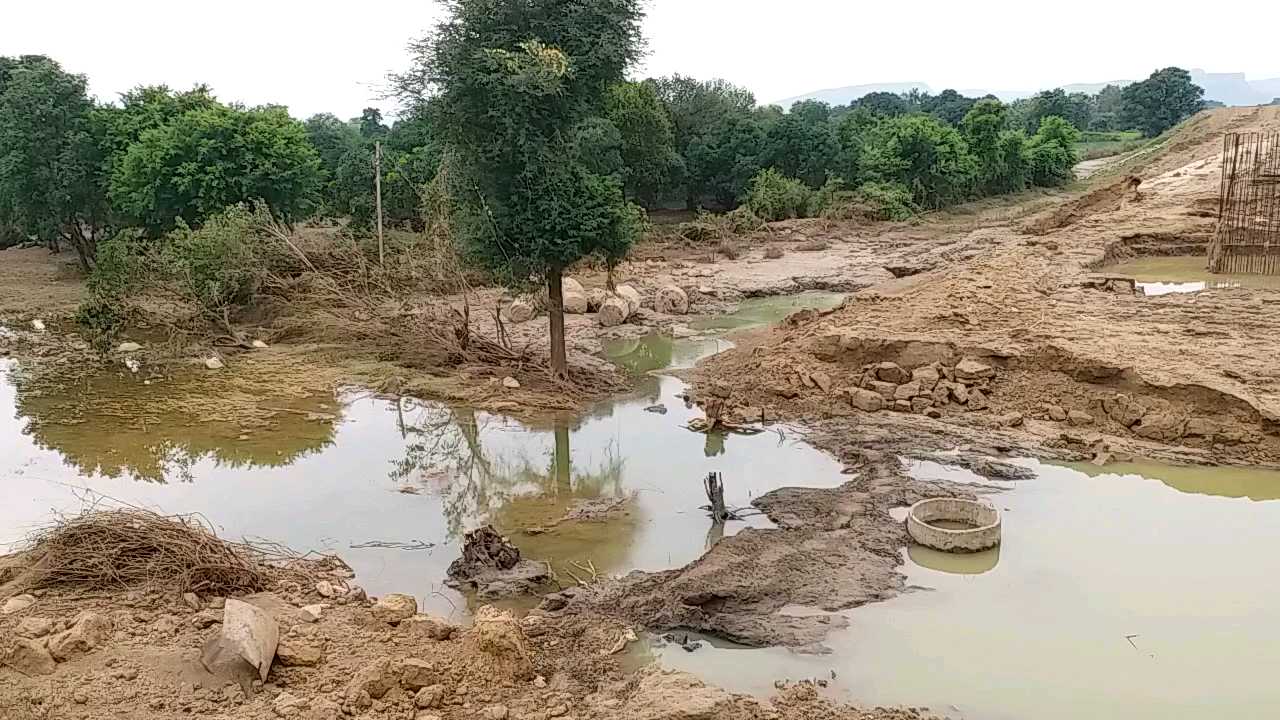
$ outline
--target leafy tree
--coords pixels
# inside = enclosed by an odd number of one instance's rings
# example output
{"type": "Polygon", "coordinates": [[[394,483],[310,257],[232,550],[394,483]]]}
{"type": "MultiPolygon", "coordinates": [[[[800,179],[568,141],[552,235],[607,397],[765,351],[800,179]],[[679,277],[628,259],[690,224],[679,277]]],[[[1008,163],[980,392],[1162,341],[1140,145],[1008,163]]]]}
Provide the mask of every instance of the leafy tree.
{"type": "Polygon", "coordinates": [[[1092,130],[1107,131],[1123,130],[1123,91],[1120,86],[1112,84],[1104,87],[1092,100],[1093,112],[1088,129],[1092,130]]]}
{"type": "Polygon", "coordinates": [[[751,92],[722,80],[701,81],[685,76],[675,75],[653,81],[658,94],[670,114],[676,149],[685,167],[685,196],[688,209],[696,208],[701,198],[712,194],[722,205],[727,193],[730,197],[730,203],[734,203],[758,168],[755,157],[759,147],[745,148],[741,143],[746,137],[759,134],[761,118],[752,117],[755,100],[751,92]]]}
{"type": "Polygon", "coordinates": [[[289,223],[307,216],[317,204],[322,178],[320,160],[301,123],[293,120],[283,108],[271,107],[249,109],[217,105],[184,113],[165,125],[147,130],[127,151],[111,177],[111,198],[123,213],[154,236],[176,228],[178,219],[195,228],[207,218],[229,206],[260,199],[277,218],[289,223]]]}
{"type": "Polygon", "coordinates": [[[920,110],[932,115],[953,126],[959,126],[965,116],[978,100],[963,96],[953,89],[947,89],[935,96],[925,95],[921,97],[920,110]]]}
{"type": "Polygon", "coordinates": [[[1081,93],[1069,94],[1059,88],[1040,92],[1025,102],[1025,111],[1019,115],[1023,128],[1029,133],[1036,132],[1044,118],[1052,116],[1063,118],[1080,130],[1089,129],[1093,112],[1093,101],[1088,95],[1081,93]]]}
{"type": "Polygon", "coordinates": [[[835,173],[852,184],[863,176],[862,161],[868,139],[883,116],[878,116],[862,106],[855,109],[841,116],[835,127],[836,140],[839,147],[839,154],[833,166],[835,173]]]}
{"type": "Polygon", "coordinates": [[[977,168],[975,161],[960,133],[931,115],[912,115],[887,120],[877,125],[864,155],[864,164],[868,178],[874,180],[900,184],[910,189],[915,202],[924,207],[935,208],[965,199],[969,195],[977,168]]]}
{"type": "Polygon", "coordinates": [[[686,168],[686,187],[690,204],[696,206],[698,198],[710,197],[720,208],[733,208],[744,194],[751,179],[760,169],[759,150],[764,141],[764,134],[756,117],[748,113],[735,113],[723,117],[712,127],[693,139],[686,151],[684,160],[686,168]]]}
{"type": "Polygon", "coordinates": [[[1126,86],[1122,92],[1122,116],[1126,126],[1140,129],[1148,137],[1155,137],[1202,109],[1204,89],[1193,83],[1189,73],[1181,68],[1169,67],[1155,72],[1146,80],[1126,86]]]}
{"type": "Polygon", "coordinates": [[[65,72],[57,63],[43,56],[24,56],[0,65],[0,138],[0,225],[8,225],[10,234],[38,238],[55,246],[63,239],[73,246],[86,273],[92,266],[97,240],[107,221],[107,207],[102,174],[102,126],[94,122],[93,104],[87,95],[85,77],[65,72]]]}
{"type": "Polygon", "coordinates": [[[910,113],[910,107],[906,99],[902,95],[886,92],[875,92],[865,95],[854,104],[857,108],[864,109],[873,114],[882,117],[896,117],[910,113]]]}
{"type": "Polygon", "coordinates": [[[621,183],[627,168],[623,160],[623,137],[615,124],[606,118],[594,117],[587,119],[574,128],[573,139],[575,155],[581,159],[587,169],[595,174],[612,178],[621,183]]]}
{"type": "Polygon", "coordinates": [[[605,115],[619,133],[623,184],[628,193],[646,207],[654,207],[660,194],[667,189],[674,174],[678,173],[682,162],[675,149],[671,121],[653,83],[622,83],[611,88],[606,98],[605,115]]]}
{"type": "Polygon", "coordinates": [[[1038,132],[1029,140],[1027,160],[1031,183],[1042,186],[1051,186],[1065,184],[1073,179],[1073,168],[1077,160],[1075,148],[1081,137],[1080,131],[1065,119],[1054,116],[1043,118],[1038,132]]]}
{"type": "Polygon", "coordinates": [[[787,177],[775,169],[769,168],[762,171],[751,180],[745,203],[754,214],[765,221],[777,221],[792,218],[806,217],[809,213],[812,193],[801,181],[787,177]]]}
{"type": "Polygon", "coordinates": [[[454,231],[471,255],[514,284],[524,284],[534,277],[543,278],[548,288],[552,371],[558,378],[567,376],[561,280],[564,269],[586,255],[599,254],[611,265],[623,256],[638,231],[638,209],[627,204],[617,181],[592,172],[575,151],[572,130],[587,118],[600,115],[608,89],[622,80],[624,69],[640,56],[639,0],[446,0],[446,17],[422,46],[424,55],[414,63],[435,91],[432,112],[449,149],[449,191],[454,207],[454,231]]]}
{"type": "Polygon", "coordinates": [[[381,111],[375,108],[365,108],[362,112],[361,116],[358,120],[359,135],[368,140],[380,139],[386,136],[390,129],[383,122],[383,117],[381,111]]]}
{"type": "Polygon", "coordinates": [[[783,175],[799,179],[811,188],[817,188],[825,182],[829,172],[833,171],[839,152],[839,147],[824,103],[799,103],[800,113],[793,110],[767,130],[761,155],[761,165],[778,169],[783,175]]]}
{"type": "Polygon", "coordinates": [[[140,86],[121,94],[118,105],[106,105],[96,109],[106,130],[104,151],[106,156],[104,172],[109,179],[131,145],[139,140],[144,132],[164,126],[178,117],[190,111],[214,107],[218,104],[209,87],[204,85],[197,85],[188,91],[176,92],[164,85],[154,86],[140,86]]]}
{"type": "Polygon", "coordinates": [[[339,174],[346,166],[349,156],[362,146],[363,140],[356,128],[333,115],[325,113],[315,115],[304,122],[308,140],[316,151],[319,158],[322,177],[322,202],[326,211],[335,215],[343,212],[344,201],[338,181],[339,174]]]}

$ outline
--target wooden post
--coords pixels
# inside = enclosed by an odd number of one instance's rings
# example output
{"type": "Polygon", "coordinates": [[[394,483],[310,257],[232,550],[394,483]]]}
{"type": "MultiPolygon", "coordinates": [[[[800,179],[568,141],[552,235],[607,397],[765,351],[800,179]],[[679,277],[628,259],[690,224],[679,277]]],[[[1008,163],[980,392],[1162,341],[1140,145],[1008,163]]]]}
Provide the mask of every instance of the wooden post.
{"type": "Polygon", "coordinates": [[[381,161],[382,157],[380,141],[375,141],[374,163],[375,205],[379,255],[379,261],[380,265],[384,264],[385,254],[384,245],[383,222],[381,191],[381,161]]]}

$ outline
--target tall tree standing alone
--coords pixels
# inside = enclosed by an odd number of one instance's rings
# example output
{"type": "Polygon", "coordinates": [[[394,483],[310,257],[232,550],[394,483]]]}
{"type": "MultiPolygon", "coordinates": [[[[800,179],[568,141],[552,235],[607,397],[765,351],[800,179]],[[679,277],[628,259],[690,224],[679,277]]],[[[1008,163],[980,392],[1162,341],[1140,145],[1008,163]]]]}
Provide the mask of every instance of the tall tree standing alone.
{"type": "Polygon", "coordinates": [[[396,80],[404,98],[432,97],[429,107],[447,144],[448,186],[456,234],[467,251],[516,286],[536,277],[544,280],[548,289],[552,372],[558,377],[567,377],[561,282],[564,268],[588,254],[598,254],[611,264],[622,258],[639,228],[638,210],[626,202],[618,179],[595,174],[577,153],[574,130],[579,124],[601,115],[608,88],[622,80],[624,69],[640,55],[640,0],[446,0],[447,15],[430,37],[417,44],[414,68],[396,80]]]}

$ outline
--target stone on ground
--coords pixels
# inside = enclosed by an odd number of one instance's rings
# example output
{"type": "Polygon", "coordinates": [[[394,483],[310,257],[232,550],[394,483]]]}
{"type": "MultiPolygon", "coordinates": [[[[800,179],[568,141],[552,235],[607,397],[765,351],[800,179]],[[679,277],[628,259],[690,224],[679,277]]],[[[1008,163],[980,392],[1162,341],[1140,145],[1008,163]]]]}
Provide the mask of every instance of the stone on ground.
{"type": "Polygon", "coordinates": [[[883,362],[876,365],[874,369],[877,378],[881,381],[897,384],[905,383],[909,381],[911,376],[907,371],[895,363],[889,362],[883,362]]]}
{"type": "Polygon", "coordinates": [[[272,703],[272,709],[275,715],[283,718],[300,716],[308,706],[307,701],[297,697],[288,692],[281,692],[272,703]]]}
{"type": "Polygon", "coordinates": [[[990,366],[982,363],[970,357],[965,357],[954,368],[955,375],[958,379],[967,380],[976,380],[994,377],[996,371],[990,366]]]}
{"type": "Polygon", "coordinates": [[[225,603],[222,626],[219,633],[206,642],[201,655],[201,662],[205,669],[217,676],[230,680],[241,678],[249,674],[256,675],[261,681],[265,682],[279,643],[279,628],[274,619],[262,609],[239,600],[227,599],[225,603]]]}
{"type": "Polygon", "coordinates": [[[512,377],[508,376],[503,379],[502,383],[505,388],[510,389],[517,389],[521,387],[519,381],[512,377]]]}
{"type": "Polygon", "coordinates": [[[118,353],[129,353],[141,351],[142,347],[139,343],[128,341],[130,342],[124,342],[119,345],[117,349],[118,353]]]}
{"type": "Polygon", "coordinates": [[[572,314],[586,314],[589,310],[589,302],[587,296],[583,293],[567,291],[563,293],[563,308],[565,313],[572,314]]]}
{"type": "Polygon", "coordinates": [[[445,697],[445,689],[443,685],[437,684],[433,684],[421,688],[416,694],[414,698],[414,703],[417,708],[424,709],[440,707],[445,697]]]}
{"type": "Polygon", "coordinates": [[[633,287],[629,285],[624,284],[616,286],[615,295],[625,300],[628,306],[628,317],[633,314],[639,311],[642,305],[642,298],[639,292],[633,287]]]}
{"type": "Polygon", "coordinates": [[[448,640],[458,631],[458,627],[440,618],[427,615],[415,615],[402,623],[400,627],[415,635],[438,641],[448,640]]]}
{"type": "Polygon", "coordinates": [[[400,662],[398,672],[400,685],[411,691],[416,691],[429,686],[436,685],[440,674],[433,664],[427,661],[415,658],[409,658],[400,662]]]}
{"type": "Polygon", "coordinates": [[[16,613],[26,609],[35,604],[36,598],[29,594],[21,594],[9,598],[0,609],[0,614],[8,615],[16,613]]]}
{"type": "Polygon", "coordinates": [[[0,658],[0,666],[8,667],[20,673],[29,677],[48,675],[54,672],[56,665],[55,660],[42,641],[29,638],[17,638],[0,658]]]}
{"type": "Polygon", "coordinates": [[[1068,419],[1072,425],[1079,426],[1091,425],[1094,421],[1093,416],[1085,412],[1077,410],[1071,410],[1068,414],[1068,419]]]}
{"type": "Polygon", "coordinates": [[[855,388],[847,390],[850,404],[854,407],[867,412],[876,412],[883,409],[885,405],[885,398],[880,394],[871,390],[860,388],[855,388]]]}
{"type": "Polygon", "coordinates": [[[689,302],[688,297],[684,290],[674,285],[667,285],[657,291],[654,301],[654,307],[657,312],[665,314],[682,315],[687,314],[689,309],[689,302]]]}
{"type": "Polygon", "coordinates": [[[627,301],[620,297],[614,296],[606,299],[602,304],[597,314],[597,320],[602,327],[613,327],[621,325],[630,317],[631,313],[630,307],[627,301]]]}
{"type": "Polygon", "coordinates": [[[276,657],[282,666],[289,667],[309,667],[317,665],[323,660],[323,654],[320,649],[301,641],[287,638],[280,641],[276,650],[276,657]]]}
{"type": "Polygon", "coordinates": [[[110,636],[113,628],[110,620],[105,616],[95,612],[87,611],[79,614],[69,629],[50,638],[49,643],[49,651],[57,661],[64,661],[89,652],[103,645],[110,636]]]}
{"type": "Polygon", "coordinates": [[[590,312],[597,312],[609,295],[603,288],[594,288],[586,292],[588,303],[588,308],[590,312]]]}
{"type": "Polygon", "coordinates": [[[17,626],[15,632],[18,637],[24,637],[33,639],[43,637],[50,634],[54,628],[53,622],[49,619],[38,617],[26,617],[21,620],[17,626]]]}
{"type": "Polygon", "coordinates": [[[224,368],[225,366],[222,360],[215,356],[211,356],[204,359],[204,366],[210,370],[219,370],[224,368]]]}
{"type": "Polygon", "coordinates": [[[513,301],[508,308],[507,315],[508,319],[514,323],[520,323],[527,322],[533,319],[536,314],[536,309],[534,304],[525,298],[520,298],[513,301]]]}
{"type": "Polygon", "coordinates": [[[470,634],[480,649],[492,657],[507,671],[516,678],[528,678],[534,675],[526,638],[520,624],[510,612],[501,610],[491,606],[482,606],[476,614],[470,634]]]}
{"type": "Polygon", "coordinates": [[[583,285],[575,279],[570,277],[564,276],[562,279],[562,293],[566,294],[570,293],[574,293],[586,296],[586,291],[583,285]]]}
{"type": "Polygon", "coordinates": [[[409,595],[398,593],[392,593],[378,599],[372,609],[373,616],[378,620],[390,624],[396,624],[411,617],[417,613],[417,603],[415,598],[409,595]]]}

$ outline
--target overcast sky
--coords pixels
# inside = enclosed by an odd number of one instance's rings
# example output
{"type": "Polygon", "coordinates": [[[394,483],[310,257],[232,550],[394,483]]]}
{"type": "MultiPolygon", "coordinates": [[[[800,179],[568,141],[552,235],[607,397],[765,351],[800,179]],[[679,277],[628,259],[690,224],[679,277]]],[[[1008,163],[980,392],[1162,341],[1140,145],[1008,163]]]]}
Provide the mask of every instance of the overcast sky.
{"type": "MultiPolygon", "coordinates": [[[[1070,83],[1142,78],[1158,67],[1176,65],[1216,72],[1246,72],[1252,80],[1280,76],[1275,36],[1280,23],[1280,1],[1222,3],[1218,6],[1246,19],[1223,33],[1203,5],[1191,13],[1165,2],[1076,0],[1070,3],[933,1],[859,2],[841,0],[650,0],[645,28],[649,54],[636,77],[678,72],[703,78],[722,77],[751,89],[763,103],[824,88],[879,82],[920,81],[939,89],[1033,90],[1070,83]]],[[[349,118],[371,103],[392,109],[393,103],[377,100],[384,75],[406,65],[405,43],[430,27],[440,11],[432,0],[375,0],[371,2],[312,0],[223,0],[197,3],[186,0],[0,0],[0,55],[48,54],[72,71],[88,75],[93,93],[106,100],[137,84],[166,84],[179,89],[204,81],[225,101],[285,104],[298,117],[328,111],[349,118]]]]}

